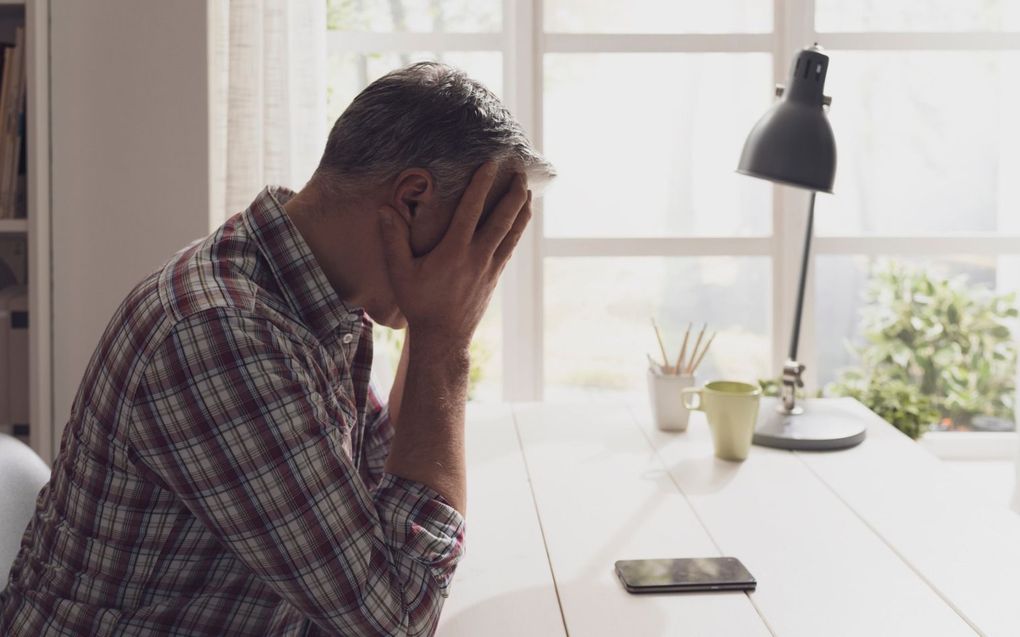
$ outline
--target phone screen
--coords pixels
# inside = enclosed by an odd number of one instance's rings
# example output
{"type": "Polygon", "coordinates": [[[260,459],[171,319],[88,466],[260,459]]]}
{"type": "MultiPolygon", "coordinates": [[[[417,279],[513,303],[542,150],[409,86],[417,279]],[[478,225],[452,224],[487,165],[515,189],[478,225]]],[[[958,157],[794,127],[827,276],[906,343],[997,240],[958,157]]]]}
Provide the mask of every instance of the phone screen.
{"type": "Polygon", "coordinates": [[[632,592],[698,591],[723,590],[754,590],[756,583],[755,579],[738,559],[730,557],[712,558],[659,559],[645,560],[616,561],[616,570],[627,589],[632,592]]]}

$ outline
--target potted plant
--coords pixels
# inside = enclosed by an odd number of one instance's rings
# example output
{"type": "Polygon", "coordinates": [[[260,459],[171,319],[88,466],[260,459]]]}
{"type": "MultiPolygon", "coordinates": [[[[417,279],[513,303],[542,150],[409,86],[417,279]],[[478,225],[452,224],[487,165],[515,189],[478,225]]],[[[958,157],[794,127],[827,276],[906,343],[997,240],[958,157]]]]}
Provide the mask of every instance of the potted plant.
{"type": "Polygon", "coordinates": [[[826,395],[853,396],[914,439],[933,426],[945,429],[967,430],[975,428],[975,423],[985,423],[982,428],[994,428],[997,423],[1013,421],[1017,348],[1012,335],[1018,316],[1015,294],[1001,294],[970,282],[965,276],[940,279],[927,270],[888,259],[877,262],[865,294],[866,303],[861,312],[864,344],[852,348],[859,361],[857,366],[842,371],[837,381],[825,388],[826,395]]]}

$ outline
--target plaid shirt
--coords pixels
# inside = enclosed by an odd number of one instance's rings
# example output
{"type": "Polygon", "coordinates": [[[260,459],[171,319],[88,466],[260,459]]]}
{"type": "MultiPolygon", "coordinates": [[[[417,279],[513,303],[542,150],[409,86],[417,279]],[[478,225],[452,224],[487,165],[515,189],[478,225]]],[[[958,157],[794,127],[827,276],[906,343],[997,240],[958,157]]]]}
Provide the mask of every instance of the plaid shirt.
{"type": "Polygon", "coordinates": [[[361,309],[347,307],[333,289],[281,205],[294,193],[269,188],[209,237],[186,248],[131,292],[113,317],[85,373],[47,486],[42,490],[5,590],[0,595],[0,635],[428,635],[434,633],[453,570],[463,551],[463,518],[429,487],[382,472],[393,433],[385,410],[370,387],[371,324],[361,309]]]}

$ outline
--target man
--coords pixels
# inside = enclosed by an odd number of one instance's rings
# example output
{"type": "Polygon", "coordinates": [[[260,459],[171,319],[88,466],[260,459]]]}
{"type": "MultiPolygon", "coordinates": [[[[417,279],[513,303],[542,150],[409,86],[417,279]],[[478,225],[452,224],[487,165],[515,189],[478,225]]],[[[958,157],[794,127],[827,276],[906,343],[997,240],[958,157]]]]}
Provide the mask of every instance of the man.
{"type": "Polygon", "coordinates": [[[455,566],[463,553],[465,496],[464,423],[469,343],[501,272],[532,215],[528,181],[552,177],[552,167],[536,153],[505,107],[485,88],[449,67],[426,62],[390,73],[364,90],[336,122],[316,173],[300,193],[269,187],[211,236],[183,250],[133,289],[114,316],[85,373],[54,466],[0,600],[0,635],[428,635],[434,632],[455,566]],[[372,324],[368,317],[390,327],[408,327],[408,337],[387,409],[369,387],[372,324]]]}

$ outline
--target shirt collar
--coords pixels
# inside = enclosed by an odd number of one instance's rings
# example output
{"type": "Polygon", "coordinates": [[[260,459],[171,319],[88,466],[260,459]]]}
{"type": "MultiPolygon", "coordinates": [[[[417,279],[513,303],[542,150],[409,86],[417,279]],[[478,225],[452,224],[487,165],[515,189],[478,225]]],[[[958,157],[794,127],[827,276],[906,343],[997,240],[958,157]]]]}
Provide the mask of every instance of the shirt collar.
{"type": "Polygon", "coordinates": [[[320,339],[325,339],[342,327],[349,331],[355,331],[362,326],[365,319],[363,309],[350,307],[337,294],[300,233],[282,206],[296,193],[284,187],[266,186],[245,211],[246,222],[281,289],[286,301],[320,339]]]}

